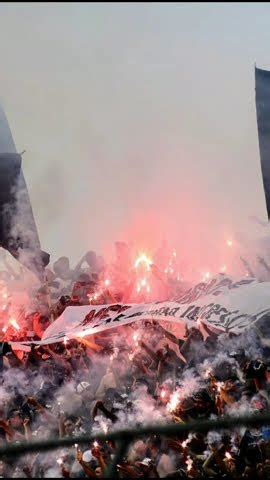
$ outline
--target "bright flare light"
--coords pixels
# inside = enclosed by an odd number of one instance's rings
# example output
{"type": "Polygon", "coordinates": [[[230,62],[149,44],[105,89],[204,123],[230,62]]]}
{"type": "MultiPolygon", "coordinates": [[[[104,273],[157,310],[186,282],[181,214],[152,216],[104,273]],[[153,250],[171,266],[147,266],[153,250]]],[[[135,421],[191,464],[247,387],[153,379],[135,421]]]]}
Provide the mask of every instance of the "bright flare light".
{"type": "Polygon", "coordinates": [[[105,434],[109,433],[108,432],[108,426],[104,423],[102,423],[101,426],[102,429],[105,434]]]}
{"type": "Polygon", "coordinates": [[[232,455],[228,452],[227,453],[226,451],[225,456],[228,460],[231,460],[232,459],[232,455]]]}
{"type": "Polygon", "coordinates": [[[193,463],[193,461],[189,456],[186,461],[187,469],[187,471],[190,471],[192,469],[193,463]]]}
{"type": "Polygon", "coordinates": [[[137,332],[136,331],[133,335],[133,339],[136,344],[138,344],[138,341],[140,337],[140,334],[137,332]]]}
{"type": "Polygon", "coordinates": [[[227,245],[230,249],[233,245],[233,241],[230,239],[228,239],[227,241],[227,245]]]}
{"type": "Polygon", "coordinates": [[[166,394],[165,390],[162,390],[160,395],[162,399],[163,398],[164,399],[166,395],[166,394]]]}
{"type": "Polygon", "coordinates": [[[217,391],[219,392],[222,390],[220,389],[224,387],[224,383],[222,382],[218,382],[216,383],[217,389],[217,391]]]}
{"type": "Polygon", "coordinates": [[[141,291],[142,290],[146,290],[147,293],[150,293],[151,289],[151,288],[146,279],[144,278],[140,280],[139,279],[137,286],[137,293],[140,293],[141,291]]]}
{"type": "Polygon", "coordinates": [[[12,327],[18,331],[20,330],[20,328],[19,324],[18,324],[16,319],[12,318],[9,322],[12,327]]]}
{"type": "Polygon", "coordinates": [[[180,393],[177,391],[175,391],[171,396],[169,403],[168,403],[167,407],[170,412],[174,412],[176,409],[179,403],[180,397],[180,393]]]}
{"type": "Polygon", "coordinates": [[[191,440],[187,439],[181,443],[181,446],[184,448],[186,448],[188,444],[190,441],[191,440]]]}
{"type": "Polygon", "coordinates": [[[152,259],[151,259],[144,253],[142,253],[142,254],[138,256],[134,264],[135,269],[136,269],[142,265],[144,265],[147,271],[150,271],[150,268],[152,264],[152,259]]]}
{"type": "Polygon", "coordinates": [[[207,281],[211,278],[211,273],[208,271],[202,274],[202,281],[206,282],[207,281]]]}
{"type": "Polygon", "coordinates": [[[211,368],[209,368],[205,371],[204,376],[206,378],[208,378],[212,373],[212,372],[211,368]]]}

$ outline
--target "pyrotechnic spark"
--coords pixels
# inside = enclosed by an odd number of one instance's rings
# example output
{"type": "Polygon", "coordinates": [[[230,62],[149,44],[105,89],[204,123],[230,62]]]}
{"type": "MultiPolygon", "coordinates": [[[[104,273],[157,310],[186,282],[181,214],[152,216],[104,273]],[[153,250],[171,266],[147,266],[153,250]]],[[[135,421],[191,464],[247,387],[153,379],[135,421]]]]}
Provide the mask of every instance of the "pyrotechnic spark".
{"type": "Polygon", "coordinates": [[[176,409],[179,403],[180,397],[180,395],[179,391],[175,391],[171,396],[170,400],[167,406],[167,407],[170,412],[174,412],[176,409]]]}
{"type": "Polygon", "coordinates": [[[152,259],[151,259],[144,253],[143,253],[139,255],[135,261],[134,266],[136,270],[139,266],[144,265],[146,270],[149,272],[152,264],[152,259]]]}

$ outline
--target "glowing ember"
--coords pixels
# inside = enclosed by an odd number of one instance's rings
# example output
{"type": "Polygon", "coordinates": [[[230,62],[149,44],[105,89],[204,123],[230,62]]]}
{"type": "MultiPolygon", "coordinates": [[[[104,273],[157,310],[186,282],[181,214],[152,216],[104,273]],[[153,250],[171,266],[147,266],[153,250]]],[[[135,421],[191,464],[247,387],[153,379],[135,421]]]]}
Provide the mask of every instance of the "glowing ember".
{"type": "Polygon", "coordinates": [[[171,396],[170,400],[167,406],[167,407],[170,412],[174,412],[176,409],[179,403],[180,397],[180,395],[179,391],[175,391],[171,396]]]}
{"type": "Polygon", "coordinates": [[[150,268],[152,264],[152,260],[144,253],[142,253],[142,254],[138,256],[134,264],[134,266],[136,269],[142,265],[144,265],[147,271],[150,271],[150,268]]]}
{"type": "Polygon", "coordinates": [[[228,460],[231,460],[232,459],[232,455],[228,452],[227,453],[226,451],[225,456],[228,460]]]}

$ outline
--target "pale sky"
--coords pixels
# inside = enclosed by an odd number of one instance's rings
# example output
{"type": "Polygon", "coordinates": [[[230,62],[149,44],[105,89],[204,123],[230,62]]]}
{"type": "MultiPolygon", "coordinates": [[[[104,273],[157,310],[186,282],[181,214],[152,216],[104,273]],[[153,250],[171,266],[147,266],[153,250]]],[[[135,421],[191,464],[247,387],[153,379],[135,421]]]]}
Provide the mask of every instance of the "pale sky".
{"type": "Polygon", "coordinates": [[[27,150],[23,158],[25,175],[43,248],[52,253],[53,258],[67,254],[75,262],[88,249],[95,249],[100,253],[107,250],[115,240],[131,239],[143,247],[166,236],[174,241],[187,256],[204,255],[207,249],[237,232],[247,232],[254,227],[248,218],[252,214],[266,220],[266,214],[260,168],[255,106],[254,62],[261,68],[270,68],[270,5],[257,3],[226,4],[114,3],[8,4],[0,3],[0,54],[1,62],[0,101],[6,112],[18,151],[27,150]]]}

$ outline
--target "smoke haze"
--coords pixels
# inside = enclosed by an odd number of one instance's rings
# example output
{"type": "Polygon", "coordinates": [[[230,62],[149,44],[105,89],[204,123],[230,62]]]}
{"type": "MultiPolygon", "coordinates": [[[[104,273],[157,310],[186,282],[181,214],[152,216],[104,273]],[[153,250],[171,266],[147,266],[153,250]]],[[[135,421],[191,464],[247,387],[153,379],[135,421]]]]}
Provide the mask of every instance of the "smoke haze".
{"type": "Polygon", "coordinates": [[[266,214],[259,159],[255,106],[254,61],[262,68],[269,68],[269,46],[270,34],[267,21],[270,11],[268,4],[131,4],[64,4],[2,4],[0,8],[1,102],[6,112],[18,151],[27,150],[23,157],[24,171],[43,248],[52,253],[53,259],[66,253],[75,263],[88,248],[107,252],[115,239],[126,239],[144,248],[155,248],[165,237],[174,243],[185,262],[206,263],[201,268],[210,269],[229,262],[226,240],[232,236],[260,234],[263,227],[249,219],[254,215],[264,222],[266,214]]]}

